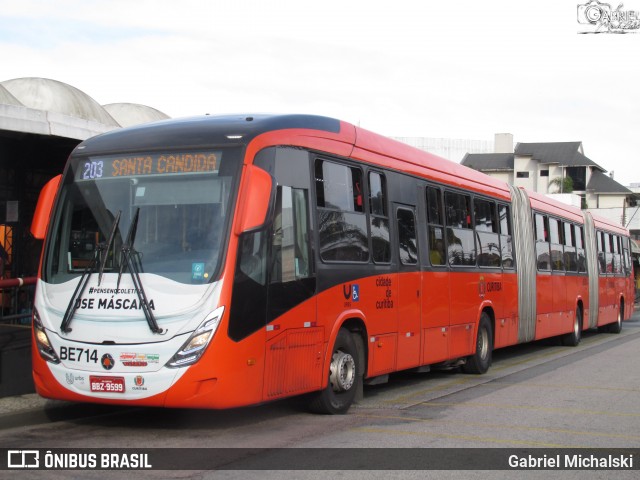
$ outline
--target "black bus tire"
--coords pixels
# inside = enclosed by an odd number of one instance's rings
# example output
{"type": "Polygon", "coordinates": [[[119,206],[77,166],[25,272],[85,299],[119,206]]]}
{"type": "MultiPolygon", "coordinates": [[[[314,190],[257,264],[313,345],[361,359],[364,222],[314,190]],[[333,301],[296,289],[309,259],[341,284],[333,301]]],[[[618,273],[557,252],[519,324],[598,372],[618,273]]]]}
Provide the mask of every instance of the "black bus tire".
{"type": "Polygon", "coordinates": [[[621,302],[619,309],[618,316],[616,322],[613,323],[608,326],[608,331],[609,333],[618,334],[621,332],[622,328],[622,321],[624,317],[624,304],[621,302]]]}
{"type": "Polygon", "coordinates": [[[475,345],[476,345],[475,353],[467,358],[465,364],[461,367],[465,373],[476,374],[483,374],[487,372],[492,363],[493,335],[491,323],[490,319],[487,313],[483,312],[479,321],[475,345]]]}
{"type": "Polygon", "coordinates": [[[312,395],[309,407],[312,412],[324,414],[345,414],[353,403],[362,380],[360,363],[360,355],[358,351],[356,342],[350,332],[343,328],[339,331],[333,348],[333,352],[328,374],[329,378],[327,386],[322,390],[312,395]]]}
{"type": "Polygon", "coordinates": [[[567,346],[575,347],[579,344],[581,340],[582,324],[582,313],[581,308],[577,307],[574,321],[573,330],[569,333],[566,334],[561,337],[561,341],[562,345],[567,346]]]}

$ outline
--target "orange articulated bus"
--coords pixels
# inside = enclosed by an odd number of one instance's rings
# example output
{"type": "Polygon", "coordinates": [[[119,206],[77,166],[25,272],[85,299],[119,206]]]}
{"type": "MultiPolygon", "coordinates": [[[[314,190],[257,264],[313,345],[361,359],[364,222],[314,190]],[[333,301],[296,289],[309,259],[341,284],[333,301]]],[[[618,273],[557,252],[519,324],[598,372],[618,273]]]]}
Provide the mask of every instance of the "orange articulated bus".
{"type": "Polygon", "coordinates": [[[617,333],[633,311],[633,278],[628,231],[590,214],[512,186],[470,169],[334,119],[305,115],[254,115],[173,120],[114,131],[82,142],[72,153],[63,174],[44,186],[32,226],[33,235],[45,239],[35,300],[33,323],[33,377],[40,396],[75,401],[173,407],[228,408],[306,394],[313,411],[344,414],[361,393],[363,384],[384,382],[393,371],[458,365],[468,373],[485,373],[491,365],[492,349],[559,335],[566,345],[577,345],[584,329],[601,327],[617,333]]]}

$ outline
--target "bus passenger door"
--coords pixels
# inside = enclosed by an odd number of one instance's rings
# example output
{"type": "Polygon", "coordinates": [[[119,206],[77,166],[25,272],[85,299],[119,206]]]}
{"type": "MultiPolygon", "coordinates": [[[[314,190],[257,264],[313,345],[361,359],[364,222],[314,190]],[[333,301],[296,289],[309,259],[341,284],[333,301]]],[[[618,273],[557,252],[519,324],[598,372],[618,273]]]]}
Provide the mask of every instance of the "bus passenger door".
{"type": "Polygon", "coordinates": [[[536,239],[535,247],[536,251],[537,272],[536,279],[536,318],[535,339],[545,338],[554,335],[553,324],[551,318],[553,311],[553,289],[552,266],[550,249],[548,220],[547,216],[536,213],[534,219],[536,239]]]}
{"type": "MultiPolygon", "coordinates": [[[[312,259],[308,198],[308,190],[278,185],[274,216],[269,243],[267,270],[268,286],[266,319],[267,325],[264,389],[265,400],[321,389],[322,379],[324,333],[322,327],[316,325],[315,274],[312,259]]],[[[253,301],[247,297],[246,302],[253,301]]]]}
{"type": "Polygon", "coordinates": [[[398,290],[398,307],[397,358],[396,369],[401,370],[416,367],[420,364],[421,317],[421,275],[419,259],[419,252],[415,211],[415,207],[402,205],[395,208],[399,261],[398,290]]]}
{"type": "Polygon", "coordinates": [[[438,188],[429,186],[426,190],[427,205],[425,218],[427,222],[428,258],[422,258],[422,265],[428,266],[423,273],[422,280],[421,302],[422,306],[422,350],[421,365],[427,365],[432,364],[446,360],[449,356],[450,296],[449,279],[450,275],[448,267],[445,233],[442,191],[438,188]]]}

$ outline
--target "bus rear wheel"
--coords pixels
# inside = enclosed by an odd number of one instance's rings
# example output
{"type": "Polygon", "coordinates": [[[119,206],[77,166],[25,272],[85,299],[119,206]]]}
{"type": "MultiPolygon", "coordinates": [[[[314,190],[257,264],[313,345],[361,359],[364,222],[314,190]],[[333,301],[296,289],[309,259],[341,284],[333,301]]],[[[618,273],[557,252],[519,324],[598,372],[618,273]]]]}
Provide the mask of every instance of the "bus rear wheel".
{"type": "Polygon", "coordinates": [[[479,320],[476,342],[476,349],[475,353],[467,358],[465,364],[461,367],[465,373],[478,374],[483,374],[487,372],[492,362],[493,336],[491,322],[487,313],[483,312],[479,320]]]}
{"type": "Polygon", "coordinates": [[[353,335],[345,329],[341,329],[338,333],[333,349],[332,357],[328,373],[329,377],[327,387],[313,395],[309,405],[311,411],[324,414],[345,414],[353,403],[362,380],[359,353],[353,335]]]}
{"type": "Polygon", "coordinates": [[[581,309],[577,306],[574,321],[573,329],[571,333],[566,334],[561,337],[561,343],[566,346],[570,346],[574,347],[578,345],[581,340],[582,322],[582,313],[581,309]]]}
{"type": "Polygon", "coordinates": [[[625,303],[621,302],[616,322],[612,323],[613,324],[608,325],[608,331],[609,333],[618,334],[621,332],[622,328],[622,321],[624,317],[624,304],[625,303]]]}

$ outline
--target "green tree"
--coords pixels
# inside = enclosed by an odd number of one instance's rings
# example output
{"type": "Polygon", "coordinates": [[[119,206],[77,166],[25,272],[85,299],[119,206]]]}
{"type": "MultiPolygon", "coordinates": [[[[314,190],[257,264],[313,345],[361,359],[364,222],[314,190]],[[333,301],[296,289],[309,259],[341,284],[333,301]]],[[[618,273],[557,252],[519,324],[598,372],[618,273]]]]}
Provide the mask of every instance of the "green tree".
{"type": "Polygon", "coordinates": [[[549,193],[573,193],[573,181],[571,177],[554,177],[549,183],[549,188],[556,187],[557,191],[549,193]]]}

